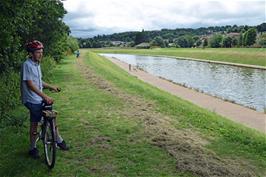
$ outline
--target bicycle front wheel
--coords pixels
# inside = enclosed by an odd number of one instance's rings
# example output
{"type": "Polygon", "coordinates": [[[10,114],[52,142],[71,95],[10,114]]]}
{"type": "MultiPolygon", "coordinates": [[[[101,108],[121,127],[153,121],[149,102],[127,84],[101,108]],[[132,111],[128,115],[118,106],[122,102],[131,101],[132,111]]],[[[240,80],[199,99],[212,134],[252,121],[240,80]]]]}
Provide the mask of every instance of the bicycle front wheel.
{"type": "Polygon", "coordinates": [[[55,128],[53,120],[47,120],[44,126],[44,135],[43,139],[44,149],[45,159],[47,166],[51,169],[53,168],[55,164],[56,152],[56,147],[55,132],[55,128]]]}

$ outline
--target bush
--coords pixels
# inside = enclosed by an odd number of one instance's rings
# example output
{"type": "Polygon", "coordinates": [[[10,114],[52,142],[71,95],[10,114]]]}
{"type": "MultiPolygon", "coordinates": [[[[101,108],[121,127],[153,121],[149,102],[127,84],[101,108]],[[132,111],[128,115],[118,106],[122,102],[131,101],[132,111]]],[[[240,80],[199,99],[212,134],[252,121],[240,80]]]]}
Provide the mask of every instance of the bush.
{"type": "MultiPolygon", "coordinates": [[[[57,0],[49,1],[44,0],[22,1],[12,1],[8,0],[6,1],[1,1],[0,10],[0,56],[0,117],[1,123],[7,119],[10,112],[13,109],[20,103],[19,98],[20,94],[19,89],[19,70],[21,63],[25,60],[26,52],[24,48],[25,43],[35,39],[40,40],[45,46],[44,51],[47,55],[52,56],[56,61],[60,61],[63,57],[68,48],[74,49],[76,47],[74,41],[68,44],[68,36],[70,32],[69,28],[63,21],[63,17],[66,12],[61,1],[57,0]]],[[[51,57],[44,58],[43,67],[44,79],[49,79],[52,75],[52,69],[55,63],[51,57]]]]}
{"type": "Polygon", "coordinates": [[[156,36],[151,42],[151,46],[158,46],[162,48],[165,48],[166,46],[165,42],[162,37],[158,36],[156,36]]]}
{"type": "Polygon", "coordinates": [[[246,32],[244,34],[244,42],[245,46],[250,46],[254,44],[256,40],[257,33],[255,28],[251,28],[246,32]]]}
{"type": "Polygon", "coordinates": [[[19,103],[20,93],[19,74],[13,71],[9,72],[8,72],[1,74],[0,85],[0,123],[2,124],[4,120],[9,118],[8,113],[16,107],[19,103]]]}
{"type": "Polygon", "coordinates": [[[261,47],[266,48],[266,33],[261,35],[260,35],[258,39],[258,42],[257,42],[261,47]]]}
{"type": "Polygon", "coordinates": [[[51,81],[51,80],[53,77],[54,67],[55,69],[56,64],[55,60],[52,57],[48,56],[49,57],[45,57],[42,59],[41,66],[43,78],[41,78],[45,81],[51,81]]]}
{"type": "Polygon", "coordinates": [[[229,48],[233,47],[232,46],[232,38],[229,36],[225,36],[222,40],[222,47],[229,48]]]}
{"type": "Polygon", "coordinates": [[[221,47],[222,39],[223,41],[223,36],[219,34],[216,34],[212,36],[209,41],[209,46],[213,48],[217,48],[221,47]]]}
{"type": "Polygon", "coordinates": [[[67,49],[68,47],[67,52],[69,54],[73,54],[74,52],[75,51],[79,49],[79,47],[78,40],[75,38],[71,36],[70,35],[67,39],[67,49]]]}
{"type": "Polygon", "coordinates": [[[175,42],[176,46],[179,46],[183,48],[189,48],[193,46],[194,42],[194,41],[191,35],[183,35],[185,36],[181,36],[176,39],[174,39],[174,44],[175,42]]]}

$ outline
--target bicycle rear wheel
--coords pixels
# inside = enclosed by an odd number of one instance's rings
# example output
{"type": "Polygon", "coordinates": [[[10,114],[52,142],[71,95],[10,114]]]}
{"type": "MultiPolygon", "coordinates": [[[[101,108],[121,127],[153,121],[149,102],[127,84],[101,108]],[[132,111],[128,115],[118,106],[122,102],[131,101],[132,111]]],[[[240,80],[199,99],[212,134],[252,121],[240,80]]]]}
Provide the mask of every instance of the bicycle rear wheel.
{"type": "Polygon", "coordinates": [[[56,152],[56,147],[55,132],[55,128],[53,120],[47,120],[44,126],[43,135],[44,135],[43,139],[44,149],[45,159],[47,166],[51,169],[53,168],[55,164],[56,152]]]}

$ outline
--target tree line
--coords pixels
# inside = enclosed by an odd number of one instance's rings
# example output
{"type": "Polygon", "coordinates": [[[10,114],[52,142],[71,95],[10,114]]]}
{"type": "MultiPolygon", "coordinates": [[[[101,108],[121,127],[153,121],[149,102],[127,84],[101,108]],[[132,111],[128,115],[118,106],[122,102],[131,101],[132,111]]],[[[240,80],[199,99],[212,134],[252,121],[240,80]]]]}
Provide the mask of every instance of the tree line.
{"type": "Polygon", "coordinates": [[[209,27],[203,28],[205,27],[194,29],[190,28],[170,29],[165,29],[153,31],[145,31],[143,30],[139,32],[135,31],[131,32],[116,33],[109,35],[99,35],[92,38],[78,38],[79,46],[83,48],[92,48],[107,47],[118,46],[113,41],[121,41],[124,46],[128,47],[132,47],[144,42],[149,43],[150,46],[167,47],[213,47],[215,48],[220,47],[266,47],[266,22],[256,26],[241,26],[233,25],[209,27]]]}
{"type": "Polygon", "coordinates": [[[67,52],[72,52],[78,48],[77,40],[69,35],[70,31],[69,27],[62,20],[66,12],[61,1],[59,0],[5,0],[0,2],[0,84],[0,122],[3,126],[2,121],[11,120],[13,119],[9,118],[9,113],[19,102],[19,74],[20,66],[27,56],[25,49],[25,43],[35,39],[44,43],[44,55],[48,57],[44,59],[43,69],[43,73],[49,73],[54,63],[60,61],[67,52]]]}

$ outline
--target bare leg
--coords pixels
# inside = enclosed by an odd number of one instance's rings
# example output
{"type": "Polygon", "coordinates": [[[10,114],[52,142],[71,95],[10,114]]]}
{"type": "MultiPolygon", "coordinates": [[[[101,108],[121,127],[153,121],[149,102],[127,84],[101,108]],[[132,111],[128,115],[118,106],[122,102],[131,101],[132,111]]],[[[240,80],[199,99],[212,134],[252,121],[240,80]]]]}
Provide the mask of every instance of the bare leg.
{"type": "Polygon", "coordinates": [[[69,150],[69,148],[66,144],[62,137],[60,135],[58,128],[56,124],[56,119],[54,119],[55,128],[56,130],[55,131],[57,144],[60,149],[65,151],[69,150]]]}
{"type": "Polygon", "coordinates": [[[57,143],[61,143],[63,140],[63,139],[59,133],[59,131],[56,123],[56,119],[54,119],[55,129],[56,135],[56,139],[57,143]]]}

